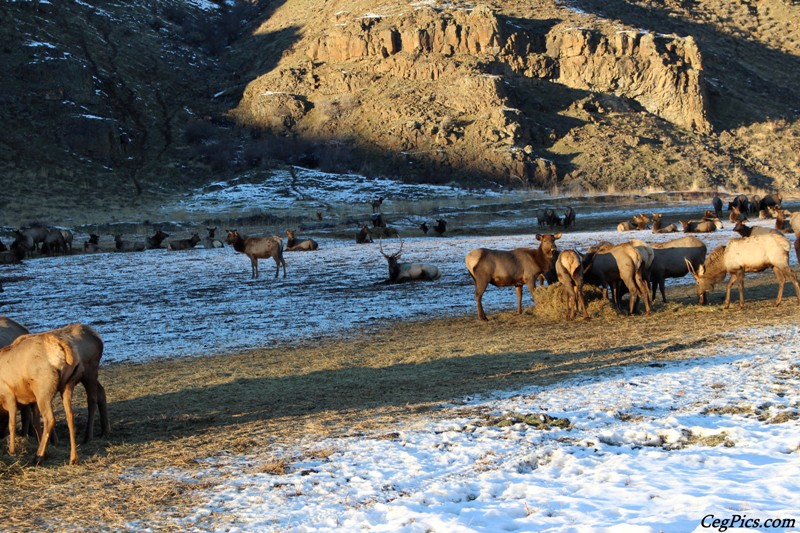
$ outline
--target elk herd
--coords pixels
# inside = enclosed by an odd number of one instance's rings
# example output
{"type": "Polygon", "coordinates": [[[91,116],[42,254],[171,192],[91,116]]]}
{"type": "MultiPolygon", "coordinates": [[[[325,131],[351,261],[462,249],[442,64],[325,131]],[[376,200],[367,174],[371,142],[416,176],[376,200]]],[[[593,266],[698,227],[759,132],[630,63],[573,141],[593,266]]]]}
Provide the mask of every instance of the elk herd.
{"type": "MultiPolygon", "coordinates": [[[[465,267],[474,285],[474,298],[479,320],[487,320],[482,299],[489,285],[516,288],[516,313],[522,314],[523,289],[527,286],[533,300],[537,283],[560,284],[565,319],[590,318],[585,297],[585,284],[601,288],[605,298],[628,314],[634,314],[640,302],[649,315],[658,292],[666,303],[665,283],[668,278],[694,277],[699,304],[708,303],[708,292],[728,277],[724,306],[729,307],[732,285],[738,285],[740,307],[744,306],[744,275],[772,268],[779,286],[775,306],[781,303],[785,282],[792,282],[800,304],[800,286],[789,264],[790,243],[784,234],[795,233],[795,251],[800,261],[800,214],[782,210],[780,194],[750,199],[741,194],[728,203],[733,230],[740,235],[708,253],[706,244],[694,234],[722,230],[722,200],[716,195],[709,210],[696,220],[678,220],[684,235],[665,241],[649,243],[637,238],[622,243],[598,242],[583,250],[557,248],[563,232],[535,234],[539,246],[510,249],[476,248],[465,254],[465,267]],[[776,218],[774,228],[746,225],[748,215],[776,218]],[[627,306],[622,303],[624,294],[629,294],[627,306]]],[[[56,394],[61,395],[70,438],[70,464],[78,462],[71,400],[74,386],[80,382],[86,390],[88,411],[83,441],[93,438],[95,411],[99,411],[102,436],[110,431],[105,392],[98,375],[104,344],[99,334],[88,325],[74,324],[48,332],[32,333],[9,318],[0,316],[0,413],[8,432],[8,452],[15,454],[16,412],[23,414],[23,435],[32,428],[39,442],[35,457],[37,465],[43,459],[55,424],[52,403],[56,394]]],[[[142,241],[123,239],[121,235],[114,235],[114,251],[133,252],[151,249],[188,250],[200,245],[208,249],[229,247],[249,258],[252,278],[259,278],[258,260],[272,258],[276,267],[274,278],[286,277],[285,251],[312,252],[320,248],[315,239],[298,237],[295,230],[286,230],[286,247],[281,236],[249,237],[229,228],[223,241],[216,237],[216,227],[207,227],[204,238],[195,232],[187,239],[173,239],[160,228],[142,241]]],[[[68,253],[72,250],[72,234],[57,228],[35,226],[14,231],[13,253],[26,257],[34,251],[68,253]]],[[[379,238],[379,253],[388,263],[388,283],[440,280],[443,270],[432,264],[400,261],[404,244],[401,237],[396,252],[385,251],[383,239],[379,238]]],[[[652,230],[653,234],[680,232],[678,224],[663,225],[661,213],[639,213],[617,225],[617,231],[652,230]]],[[[571,229],[576,223],[576,213],[570,206],[560,214],[554,209],[542,209],[536,214],[540,227],[571,229]]],[[[360,223],[356,244],[372,243],[374,235],[386,227],[381,208],[385,198],[371,200],[373,227],[360,223]]],[[[446,221],[440,218],[431,229],[425,222],[418,227],[425,235],[431,230],[440,238],[448,230],[446,221]]],[[[97,234],[91,234],[82,249],[87,253],[103,251],[97,234]]]]}

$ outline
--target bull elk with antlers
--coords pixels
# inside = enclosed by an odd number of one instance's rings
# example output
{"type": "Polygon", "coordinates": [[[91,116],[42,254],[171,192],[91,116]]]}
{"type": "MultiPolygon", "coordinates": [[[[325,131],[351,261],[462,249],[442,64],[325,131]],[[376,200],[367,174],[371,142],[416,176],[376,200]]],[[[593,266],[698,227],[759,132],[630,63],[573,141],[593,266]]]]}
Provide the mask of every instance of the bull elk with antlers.
{"type": "Polygon", "coordinates": [[[387,261],[389,269],[389,276],[388,283],[396,283],[421,280],[430,281],[439,279],[441,275],[439,268],[433,265],[418,263],[403,263],[399,262],[403,246],[403,242],[401,238],[400,243],[400,248],[397,252],[387,255],[382,249],[382,238],[379,242],[380,248],[380,252],[387,261]]]}

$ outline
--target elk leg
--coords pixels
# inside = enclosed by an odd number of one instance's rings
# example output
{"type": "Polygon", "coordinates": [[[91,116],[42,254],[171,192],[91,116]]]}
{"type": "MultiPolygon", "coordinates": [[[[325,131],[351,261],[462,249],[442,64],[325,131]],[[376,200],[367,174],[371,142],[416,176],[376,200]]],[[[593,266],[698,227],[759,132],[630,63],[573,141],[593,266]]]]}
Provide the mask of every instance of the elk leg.
{"type": "Polygon", "coordinates": [[[16,424],[16,412],[17,410],[16,401],[13,397],[6,400],[4,407],[8,414],[8,453],[12,456],[15,452],[16,424]]]}
{"type": "Polygon", "coordinates": [[[486,289],[488,284],[481,283],[476,281],[475,295],[476,307],[477,305],[478,318],[485,321],[488,320],[484,312],[482,305],[482,297],[486,289]]]}
{"type": "Polygon", "coordinates": [[[251,257],[251,264],[252,278],[258,278],[259,275],[258,270],[258,259],[255,257],[251,257]]]}
{"type": "Polygon", "coordinates": [[[62,393],[62,401],[69,432],[70,442],[70,458],[69,462],[72,466],[78,463],[78,457],[76,449],[76,440],[74,422],[74,417],[72,407],[72,398],[74,383],[72,383],[67,385],[62,393]]]}
{"type": "Polygon", "coordinates": [[[44,459],[49,438],[53,430],[55,423],[54,416],[50,402],[43,397],[41,397],[36,399],[43,421],[43,431],[36,454],[35,463],[38,467],[44,459]]]}
{"type": "Polygon", "coordinates": [[[726,288],[726,295],[724,303],[724,308],[728,309],[730,305],[730,295],[732,286],[736,281],[738,276],[738,272],[733,272],[735,273],[731,273],[729,281],[726,288]]]}
{"type": "Polygon", "coordinates": [[[517,306],[517,314],[521,314],[522,312],[522,286],[516,286],[515,289],[516,289],[517,301],[518,305],[517,306]]]}
{"type": "Polygon", "coordinates": [[[634,280],[636,287],[637,293],[641,295],[641,297],[644,301],[646,313],[648,316],[651,312],[651,305],[650,307],[651,295],[649,289],[648,282],[644,278],[640,271],[635,274],[634,280]]]}
{"type": "Polygon", "coordinates": [[[84,432],[84,437],[83,442],[86,443],[90,441],[93,436],[94,420],[98,401],[97,396],[98,395],[96,378],[92,379],[87,379],[82,382],[86,391],[87,401],[87,411],[88,409],[87,419],[84,432]]]}
{"type": "Polygon", "coordinates": [[[101,436],[107,436],[110,432],[110,425],[107,408],[107,400],[104,387],[99,382],[97,383],[98,391],[98,409],[100,414],[101,428],[101,436]]]}
{"type": "Polygon", "coordinates": [[[774,306],[778,306],[782,300],[783,291],[786,280],[787,281],[785,276],[781,269],[777,267],[773,267],[773,271],[776,277],[778,284],[778,292],[774,306]]]}
{"type": "Polygon", "coordinates": [[[786,270],[786,275],[793,284],[795,288],[796,295],[798,303],[800,303],[800,284],[799,286],[795,273],[787,265],[786,270]]]}

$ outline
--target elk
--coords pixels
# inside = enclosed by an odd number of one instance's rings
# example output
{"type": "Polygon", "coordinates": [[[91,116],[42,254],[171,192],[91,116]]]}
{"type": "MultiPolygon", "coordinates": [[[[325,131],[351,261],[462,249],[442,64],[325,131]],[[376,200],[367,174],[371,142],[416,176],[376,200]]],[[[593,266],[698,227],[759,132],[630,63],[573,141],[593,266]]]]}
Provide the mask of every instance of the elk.
{"type": "Polygon", "coordinates": [[[57,391],[61,394],[70,437],[70,464],[77,464],[78,460],[72,407],[71,402],[75,382],[74,378],[80,366],[80,360],[71,345],[49,332],[19,336],[11,345],[0,349],[0,405],[9,415],[8,428],[9,432],[8,451],[12,456],[15,452],[16,422],[17,403],[24,405],[36,403],[43,419],[43,431],[36,454],[36,465],[43,461],[49,439],[55,425],[55,419],[51,402],[57,391]]]}
{"type": "Polygon", "coordinates": [[[114,235],[115,243],[115,250],[121,252],[145,251],[145,242],[127,241],[122,239],[121,235],[118,234],[114,235]]]}
{"type": "Polygon", "coordinates": [[[89,239],[85,241],[83,247],[85,252],[98,252],[102,251],[99,244],[99,235],[95,234],[90,234],[89,239]]]}
{"type": "Polygon", "coordinates": [[[33,245],[33,249],[38,250],[40,249],[40,244],[43,243],[49,231],[48,228],[40,223],[34,223],[27,227],[19,230],[20,233],[31,239],[33,245]]]}
{"type": "Polygon", "coordinates": [[[206,227],[207,232],[207,236],[203,240],[203,246],[208,249],[215,248],[224,248],[224,243],[220,240],[215,237],[215,233],[218,227],[206,227]]]}
{"type": "Polygon", "coordinates": [[[791,230],[796,236],[800,235],[800,211],[796,211],[791,214],[789,219],[791,230]]]}
{"type": "Polygon", "coordinates": [[[437,219],[437,223],[433,228],[434,234],[435,232],[437,236],[441,237],[446,232],[447,222],[443,219],[437,219]]]}
{"type": "Polygon", "coordinates": [[[155,234],[146,238],[145,244],[147,249],[160,249],[164,240],[170,235],[165,233],[160,228],[156,230],[155,234]]]}
{"type": "Polygon", "coordinates": [[[318,243],[312,239],[300,239],[296,238],[296,230],[286,230],[287,236],[286,251],[312,251],[318,249],[318,243]]]}
{"type": "Polygon", "coordinates": [[[680,222],[683,228],[683,233],[709,233],[723,228],[721,221],[716,218],[712,220],[701,219],[703,220],[681,220],[680,222]]]}
{"type": "Polygon", "coordinates": [[[63,236],[65,247],[63,252],[71,254],[72,252],[72,247],[74,239],[74,235],[70,230],[64,229],[58,229],[63,236]]]}
{"type": "Polygon", "coordinates": [[[574,226],[576,218],[575,210],[571,207],[567,207],[564,212],[563,225],[564,228],[569,228],[574,226]]]}
{"type": "Polygon", "coordinates": [[[423,222],[419,225],[419,229],[423,232],[423,234],[427,235],[429,228],[425,222],[423,222]]]}
{"type": "Polygon", "coordinates": [[[776,216],[775,229],[783,233],[793,232],[790,221],[786,219],[787,214],[792,215],[786,211],[782,209],[776,209],[776,216]]]}
{"type": "Polygon", "coordinates": [[[780,206],[782,202],[782,196],[779,192],[774,194],[769,194],[765,196],[759,201],[758,206],[759,211],[767,209],[773,207],[780,206]]]}
{"type": "Polygon", "coordinates": [[[744,277],[746,272],[760,272],[770,267],[772,268],[779,285],[775,306],[781,303],[785,282],[789,279],[794,285],[798,303],[800,303],[800,287],[794,273],[788,265],[790,244],[782,234],[769,234],[733,239],[726,244],[718,247],[706,258],[705,262],[695,269],[687,259],[686,263],[696,282],[698,299],[701,304],[707,302],[706,293],[711,290],[730,273],[730,279],[726,287],[725,309],[729,308],[731,288],[737,280],[740,298],[739,307],[744,308],[744,277]]]}
{"type": "Polygon", "coordinates": [[[746,214],[742,211],[740,207],[736,206],[733,206],[729,215],[729,221],[734,222],[741,220],[747,220],[746,214]]]}
{"type": "Polygon", "coordinates": [[[699,239],[690,235],[662,243],[651,244],[654,251],[654,257],[650,272],[651,293],[655,299],[656,291],[660,289],[662,297],[662,302],[666,303],[665,288],[665,278],[683,278],[689,271],[684,260],[688,260],[693,267],[697,268],[705,260],[707,251],[706,245],[699,239]]]}
{"type": "Polygon", "coordinates": [[[283,242],[281,238],[277,236],[265,237],[244,237],[239,234],[237,230],[227,230],[226,242],[232,245],[235,251],[246,254],[251,261],[252,273],[252,278],[258,278],[259,274],[258,267],[258,259],[272,257],[276,264],[276,270],[275,279],[279,275],[281,264],[283,267],[283,277],[286,278],[286,265],[283,255],[283,242]]]}
{"type": "Polygon", "coordinates": [[[35,248],[34,240],[30,235],[26,234],[19,230],[14,230],[15,240],[11,243],[10,248],[20,260],[26,257],[31,257],[35,248]]]}
{"type": "Polygon", "coordinates": [[[747,196],[743,194],[739,194],[741,195],[736,196],[733,200],[728,203],[728,210],[733,210],[734,208],[738,208],[740,212],[745,213],[747,212],[749,203],[747,196]]]}
{"type": "Polygon", "coordinates": [[[522,286],[527,285],[531,294],[532,300],[535,287],[535,281],[539,275],[551,269],[557,247],[555,241],[562,237],[561,233],[554,234],[536,234],[535,239],[541,242],[537,249],[523,247],[508,251],[495,250],[483,248],[474,249],[468,253],[465,259],[466,266],[475,284],[475,298],[479,320],[488,320],[482,306],[482,297],[489,283],[498,287],[504,287],[515,286],[517,296],[517,313],[522,314],[522,286]]]}
{"type": "Polygon", "coordinates": [[[625,231],[640,230],[644,230],[648,228],[648,225],[651,221],[649,217],[643,213],[633,215],[633,217],[627,221],[624,221],[617,225],[617,230],[621,232],[625,231]]]}
{"type": "Polygon", "coordinates": [[[64,236],[60,230],[56,229],[51,229],[46,232],[45,238],[41,245],[41,252],[50,255],[61,253],[66,253],[67,247],[64,236]]]}
{"type": "Polygon", "coordinates": [[[379,212],[384,199],[383,197],[379,197],[379,198],[371,200],[368,202],[372,205],[372,213],[379,212]]]}
{"type": "Polygon", "coordinates": [[[182,239],[170,241],[168,245],[168,249],[176,251],[179,250],[188,250],[192,249],[199,243],[201,239],[198,233],[194,232],[189,239],[182,239]]]}
{"type": "Polygon", "coordinates": [[[99,334],[92,328],[84,324],[76,323],[48,332],[53,334],[61,340],[70,344],[80,361],[80,366],[74,377],[74,383],[80,382],[85,389],[87,398],[88,415],[84,433],[84,443],[88,442],[93,438],[94,428],[95,409],[99,410],[101,425],[101,436],[106,436],[110,430],[105,389],[100,383],[98,377],[99,366],[103,351],[103,341],[99,334]]]}
{"type": "Polygon", "coordinates": [[[712,204],[716,219],[722,217],[722,210],[723,202],[721,198],[716,194],[712,199],[712,204]]]}
{"type": "Polygon", "coordinates": [[[403,243],[401,238],[399,250],[395,253],[388,255],[382,250],[382,238],[379,242],[381,255],[388,261],[389,277],[386,283],[397,283],[422,280],[427,281],[431,281],[439,279],[441,275],[439,268],[433,265],[417,263],[400,263],[399,259],[402,253],[403,243]]]}
{"type": "Polygon", "coordinates": [[[747,226],[739,219],[732,230],[737,233],[743,237],[748,237],[758,235],[762,235],[772,233],[777,234],[781,234],[783,233],[774,228],[771,228],[759,226],[747,226]]]}
{"type": "Polygon", "coordinates": [[[674,223],[662,228],[662,215],[658,213],[653,213],[652,216],[653,223],[652,224],[652,233],[656,234],[677,232],[678,230],[677,226],[674,223]]]}
{"type": "Polygon", "coordinates": [[[380,239],[386,237],[394,237],[400,235],[397,229],[390,227],[373,227],[371,230],[371,235],[380,239]]]}
{"type": "Polygon", "coordinates": [[[575,318],[579,309],[583,311],[585,320],[590,319],[587,309],[583,291],[583,271],[582,258],[580,254],[574,250],[566,250],[559,253],[555,263],[555,267],[558,280],[562,285],[564,289],[564,298],[567,304],[566,320],[569,321],[575,318]]]}
{"type": "Polygon", "coordinates": [[[546,227],[551,228],[555,226],[559,223],[559,218],[555,212],[554,208],[542,208],[537,211],[537,221],[540,228],[546,227]]]}
{"type": "Polygon", "coordinates": [[[372,232],[368,226],[365,224],[360,227],[359,231],[355,235],[355,241],[357,244],[372,243],[373,241],[371,235],[372,232]]]}
{"type": "MultiPolygon", "coordinates": [[[[608,288],[611,287],[615,289],[619,282],[625,285],[630,294],[629,309],[629,314],[633,314],[635,309],[637,296],[645,302],[646,313],[650,314],[650,307],[649,290],[646,286],[643,276],[643,263],[642,256],[631,243],[622,243],[624,244],[595,246],[590,248],[585,255],[583,263],[585,281],[604,288],[604,297],[608,299],[608,288]]],[[[620,305],[618,291],[614,290],[613,299],[616,305],[620,305]]]]}

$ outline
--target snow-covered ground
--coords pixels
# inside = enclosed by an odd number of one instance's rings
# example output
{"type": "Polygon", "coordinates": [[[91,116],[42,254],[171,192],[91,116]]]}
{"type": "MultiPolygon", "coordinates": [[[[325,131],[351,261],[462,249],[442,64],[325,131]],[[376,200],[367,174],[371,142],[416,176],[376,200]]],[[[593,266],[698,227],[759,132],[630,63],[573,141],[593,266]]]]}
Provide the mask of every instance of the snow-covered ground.
{"type": "Polygon", "coordinates": [[[697,358],[663,364],[612,369],[598,376],[578,377],[553,386],[529,388],[504,397],[468,399],[446,408],[441,417],[399,423],[382,434],[301,442],[291,448],[271,450],[270,457],[230,455],[210,459],[196,478],[210,484],[202,503],[179,526],[191,531],[407,531],[411,532],[530,531],[626,531],[647,532],[728,531],[800,531],[800,480],[800,424],[797,417],[800,404],[799,326],[734,331],[717,346],[686,354],[697,358]],[[497,424],[531,414],[567,418],[572,427],[541,430],[524,422],[497,424]],[[265,462],[285,458],[290,471],[282,475],[263,473],[265,462]]]}

